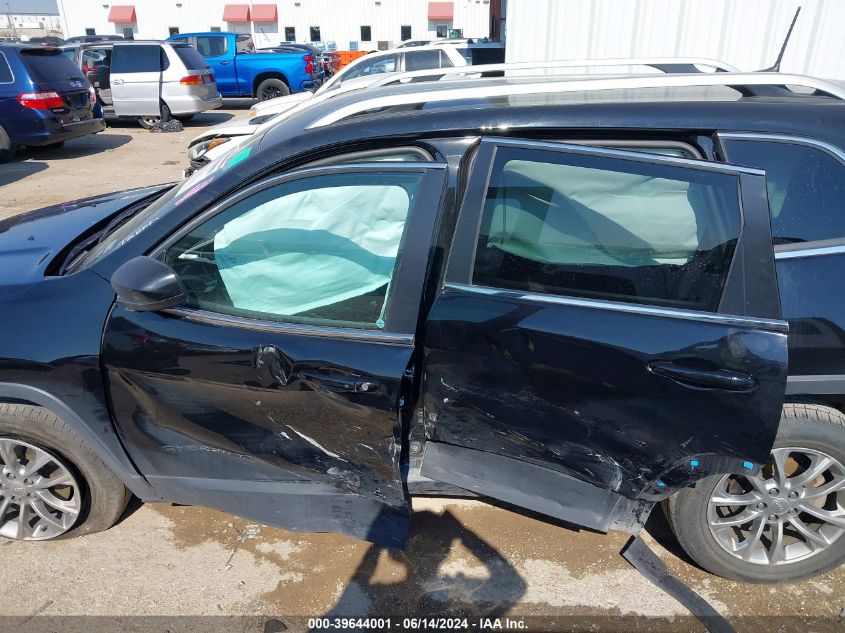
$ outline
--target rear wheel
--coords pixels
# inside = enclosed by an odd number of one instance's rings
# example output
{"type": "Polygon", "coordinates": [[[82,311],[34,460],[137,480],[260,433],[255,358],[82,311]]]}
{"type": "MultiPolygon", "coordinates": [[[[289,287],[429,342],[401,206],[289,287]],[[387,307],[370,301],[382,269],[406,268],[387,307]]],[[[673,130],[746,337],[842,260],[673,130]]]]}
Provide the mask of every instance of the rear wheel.
{"type": "Polygon", "coordinates": [[[259,85],[256,91],[256,95],[259,101],[264,101],[280,97],[286,96],[290,94],[290,90],[286,83],[280,79],[274,78],[270,78],[262,81],[259,85]]]}
{"type": "Polygon", "coordinates": [[[170,121],[172,117],[168,106],[162,102],[160,110],[160,116],[146,116],[138,117],[138,123],[145,129],[150,129],[160,123],[170,121]]]}
{"type": "Polygon", "coordinates": [[[120,517],[128,499],[128,492],[120,481],[67,424],[45,409],[26,405],[2,403],[0,407],[0,536],[20,540],[45,540],[87,534],[107,529],[120,517]]]}
{"type": "Polygon", "coordinates": [[[776,582],[800,580],[833,568],[845,561],[845,415],[831,408],[808,404],[786,404],[784,408],[778,435],[768,463],[756,477],[738,475],[712,476],[678,493],[667,503],[667,517],[682,547],[696,562],[709,571],[724,577],[752,582],[776,582]]]}
{"type": "Polygon", "coordinates": [[[0,163],[11,161],[16,153],[17,147],[10,139],[8,135],[2,127],[0,127],[0,163]]]}

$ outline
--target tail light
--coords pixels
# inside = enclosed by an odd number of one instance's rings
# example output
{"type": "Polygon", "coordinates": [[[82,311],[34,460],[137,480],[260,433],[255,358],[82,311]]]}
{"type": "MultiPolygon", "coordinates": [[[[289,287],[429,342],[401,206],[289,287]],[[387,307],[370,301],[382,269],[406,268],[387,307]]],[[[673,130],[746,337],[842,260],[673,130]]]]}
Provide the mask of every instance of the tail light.
{"type": "Polygon", "coordinates": [[[21,93],[17,98],[20,104],[31,109],[50,109],[65,108],[65,103],[61,96],[56,91],[48,91],[46,92],[41,92],[21,93]]]}
{"type": "Polygon", "coordinates": [[[92,107],[96,102],[97,96],[96,98],[96,93],[93,87],[89,85],[89,102],[92,107]]]}
{"type": "Polygon", "coordinates": [[[196,86],[213,83],[215,80],[215,75],[210,73],[208,74],[185,76],[180,81],[180,85],[187,86],[196,86]]]}
{"type": "Polygon", "coordinates": [[[180,85],[185,86],[194,86],[203,85],[205,75],[193,75],[183,77],[180,81],[180,85]]]}
{"type": "Polygon", "coordinates": [[[306,55],[302,58],[305,63],[305,73],[309,75],[313,74],[313,70],[312,57],[311,55],[306,55]]]}

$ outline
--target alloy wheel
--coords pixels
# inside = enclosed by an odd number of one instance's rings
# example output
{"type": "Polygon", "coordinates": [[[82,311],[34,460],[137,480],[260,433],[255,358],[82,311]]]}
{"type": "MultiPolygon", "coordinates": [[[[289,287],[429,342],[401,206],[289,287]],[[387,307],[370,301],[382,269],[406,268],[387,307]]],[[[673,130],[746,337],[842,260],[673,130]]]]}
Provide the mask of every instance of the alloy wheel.
{"type": "Polygon", "coordinates": [[[81,511],[82,490],[72,472],[59,458],[42,448],[15,438],[0,437],[0,536],[23,540],[42,540],[56,537],[66,532],[74,525],[81,511]]]}
{"type": "Polygon", "coordinates": [[[162,117],[158,116],[141,116],[140,119],[144,127],[148,129],[151,128],[160,123],[162,117]]]}
{"type": "Polygon", "coordinates": [[[786,447],[773,449],[770,459],[758,477],[731,475],[722,477],[711,493],[707,513],[710,532],[719,546],[740,560],[761,565],[779,565],[792,563],[820,554],[840,538],[845,530],[845,467],[836,459],[820,451],[803,448],[786,447]]]}

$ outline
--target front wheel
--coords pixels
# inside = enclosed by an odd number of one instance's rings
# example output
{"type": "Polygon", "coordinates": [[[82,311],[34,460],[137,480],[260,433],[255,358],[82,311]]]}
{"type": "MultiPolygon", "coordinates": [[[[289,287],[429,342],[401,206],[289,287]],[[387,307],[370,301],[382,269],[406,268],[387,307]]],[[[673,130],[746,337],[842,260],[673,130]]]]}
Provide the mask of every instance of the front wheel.
{"type": "Polygon", "coordinates": [[[117,521],[126,506],[129,494],[122,483],[66,423],[45,409],[21,404],[1,403],[0,408],[0,537],[19,540],[46,540],[92,533],[107,529],[117,521]]]}
{"type": "Polygon", "coordinates": [[[259,101],[264,101],[280,97],[286,96],[290,94],[290,90],[286,83],[280,79],[274,78],[270,78],[262,81],[259,85],[256,91],[256,95],[259,101]]]}
{"type": "Polygon", "coordinates": [[[699,565],[713,573],[727,578],[758,583],[793,581],[810,577],[833,568],[845,561],[845,415],[835,409],[811,404],[785,404],[778,435],[769,460],[758,476],[730,475],[709,477],[673,496],[665,506],[667,518],[682,547],[699,565]]]}

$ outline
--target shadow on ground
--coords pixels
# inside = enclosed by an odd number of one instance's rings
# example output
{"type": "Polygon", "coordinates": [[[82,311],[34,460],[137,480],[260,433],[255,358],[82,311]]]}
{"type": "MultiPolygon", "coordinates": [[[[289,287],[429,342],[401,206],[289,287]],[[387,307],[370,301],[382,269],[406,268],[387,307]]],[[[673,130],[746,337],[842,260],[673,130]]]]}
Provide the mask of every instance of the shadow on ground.
{"type": "MultiPolygon", "coordinates": [[[[15,160],[20,161],[29,159],[42,160],[60,160],[71,159],[93,155],[102,152],[116,149],[132,141],[132,136],[123,134],[97,134],[70,140],[61,147],[54,148],[38,147],[25,147],[18,150],[15,160]]],[[[87,176],[83,172],[79,176],[87,176]]]]}
{"type": "Polygon", "coordinates": [[[0,186],[7,185],[43,171],[47,169],[48,165],[44,162],[32,161],[22,161],[19,159],[14,159],[16,161],[0,165],[0,186]]]}
{"type": "Polygon", "coordinates": [[[515,568],[498,550],[460,523],[453,513],[447,510],[441,514],[425,511],[414,513],[412,535],[407,549],[402,551],[374,545],[369,546],[360,564],[335,604],[323,617],[364,617],[376,607],[378,614],[393,614],[460,617],[502,617],[524,596],[527,585],[515,568]],[[456,547],[471,555],[482,569],[475,565],[467,574],[465,565],[449,565],[449,558],[456,547]],[[385,575],[384,567],[393,571],[385,575]],[[376,567],[383,570],[377,575],[376,567]]]}

